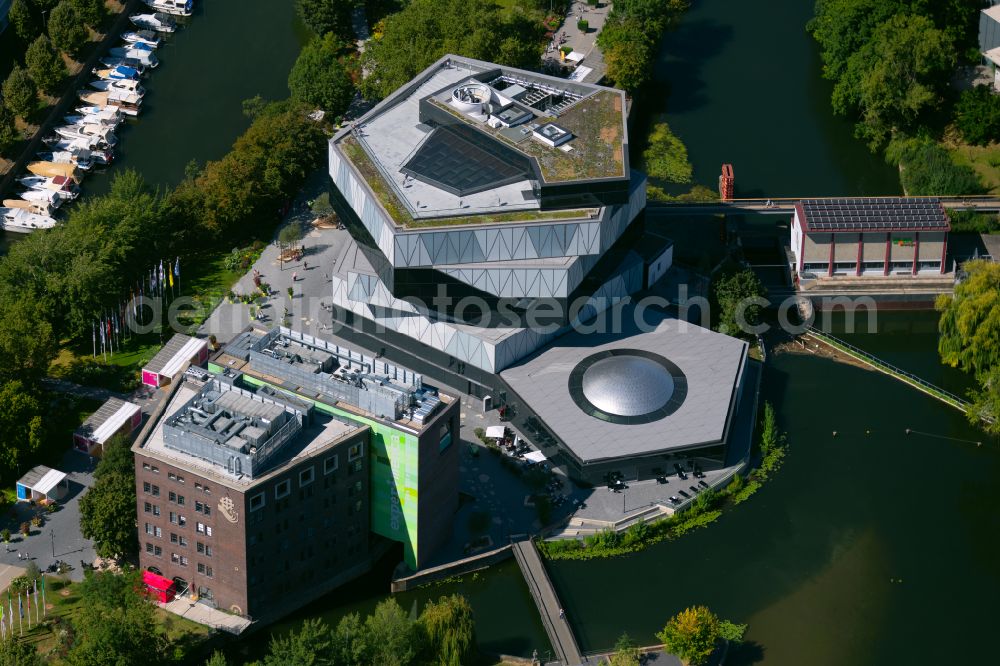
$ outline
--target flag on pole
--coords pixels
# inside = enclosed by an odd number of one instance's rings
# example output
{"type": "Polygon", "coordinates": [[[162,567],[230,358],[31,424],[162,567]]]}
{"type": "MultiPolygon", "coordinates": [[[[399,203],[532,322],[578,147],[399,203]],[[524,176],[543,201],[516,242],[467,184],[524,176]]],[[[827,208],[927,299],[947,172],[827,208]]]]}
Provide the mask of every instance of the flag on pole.
{"type": "MultiPolygon", "coordinates": [[[[45,578],[43,574],[42,579],[42,604],[43,616],[47,615],[46,599],[45,594],[45,578]]],[[[0,604],[0,610],[2,610],[2,604],[0,604]]]]}
{"type": "Polygon", "coordinates": [[[38,622],[40,617],[39,606],[38,581],[36,577],[34,584],[34,598],[36,614],[36,622],[38,622]]]}
{"type": "Polygon", "coordinates": [[[93,357],[97,358],[96,357],[96,323],[92,325],[93,354],[93,357]]]}
{"type": "Polygon", "coordinates": [[[32,624],[30,612],[31,608],[30,595],[30,587],[24,591],[24,599],[26,607],[26,612],[28,623],[28,627],[30,631],[30,629],[32,624]]]}
{"type": "Polygon", "coordinates": [[[176,280],[178,289],[179,294],[179,280],[180,274],[179,259],[179,255],[175,260],[173,272],[174,276],[176,280]]]}

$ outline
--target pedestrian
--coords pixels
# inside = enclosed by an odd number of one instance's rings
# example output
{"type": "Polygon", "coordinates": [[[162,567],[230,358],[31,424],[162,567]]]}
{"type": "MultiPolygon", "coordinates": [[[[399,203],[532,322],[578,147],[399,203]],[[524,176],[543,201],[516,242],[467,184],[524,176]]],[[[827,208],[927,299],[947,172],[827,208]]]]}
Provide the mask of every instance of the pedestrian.
{"type": "Polygon", "coordinates": [[[295,282],[299,279],[298,278],[297,272],[293,272],[293,282],[295,282]]]}
{"type": "Polygon", "coordinates": [[[307,261],[304,261],[303,264],[304,270],[308,270],[308,265],[307,261]]]}
{"type": "Polygon", "coordinates": [[[559,617],[560,619],[564,619],[565,617],[565,613],[564,609],[560,608],[559,611],[559,617]]]}

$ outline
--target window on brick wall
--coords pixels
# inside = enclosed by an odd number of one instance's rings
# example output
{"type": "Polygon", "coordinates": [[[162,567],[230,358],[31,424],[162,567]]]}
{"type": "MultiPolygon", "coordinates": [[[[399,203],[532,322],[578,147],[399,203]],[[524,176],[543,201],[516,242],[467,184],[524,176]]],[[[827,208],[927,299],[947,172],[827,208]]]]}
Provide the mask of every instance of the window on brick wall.
{"type": "Polygon", "coordinates": [[[311,466],[306,469],[301,470],[299,474],[299,484],[301,488],[310,484],[314,481],[315,477],[315,468],[311,466]]]}
{"type": "Polygon", "coordinates": [[[339,457],[336,455],[332,455],[324,460],[324,474],[329,474],[337,470],[339,461],[339,457]]]}
{"type": "Polygon", "coordinates": [[[291,488],[291,483],[289,479],[287,479],[282,481],[275,485],[275,499],[280,499],[290,494],[291,488]]]}

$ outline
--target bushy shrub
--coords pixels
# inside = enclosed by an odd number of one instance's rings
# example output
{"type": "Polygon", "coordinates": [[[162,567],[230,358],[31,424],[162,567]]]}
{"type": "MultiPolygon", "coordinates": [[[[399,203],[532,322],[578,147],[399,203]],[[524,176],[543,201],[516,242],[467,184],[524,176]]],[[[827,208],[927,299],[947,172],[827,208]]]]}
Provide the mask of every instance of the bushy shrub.
{"type": "Polygon", "coordinates": [[[1000,139],[1000,96],[993,93],[991,86],[981,85],[962,92],[955,106],[954,122],[965,141],[975,145],[982,145],[1000,139]]]}
{"type": "Polygon", "coordinates": [[[907,194],[914,196],[957,196],[978,194],[985,191],[975,171],[969,166],[956,164],[946,149],[929,139],[905,139],[892,142],[886,150],[886,158],[889,163],[900,164],[900,180],[907,194]]]}

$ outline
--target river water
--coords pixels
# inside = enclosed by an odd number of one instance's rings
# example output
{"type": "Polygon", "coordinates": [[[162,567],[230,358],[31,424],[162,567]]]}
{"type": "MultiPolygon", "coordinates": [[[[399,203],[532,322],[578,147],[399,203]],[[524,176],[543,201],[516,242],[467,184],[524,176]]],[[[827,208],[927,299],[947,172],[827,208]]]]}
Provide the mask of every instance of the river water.
{"type": "MultiPolygon", "coordinates": [[[[257,95],[276,101],[288,97],[287,76],[308,33],[296,16],[292,0],[213,0],[195,3],[195,12],[156,52],[161,64],[142,82],[147,91],[139,118],[127,120],[119,129],[115,163],[109,168],[89,174],[83,185],[84,195],[107,192],[114,174],[131,167],[141,173],[151,185],[174,186],[184,178],[185,166],[193,160],[201,167],[207,161],[221,158],[251,123],[242,113],[242,101],[257,95]]],[[[7,243],[18,240],[18,234],[4,234],[0,242],[0,255],[6,252],[7,243]]]]}
{"type": "MultiPolygon", "coordinates": [[[[803,354],[779,354],[771,357],[763,384],[791,441],[786,465],[757,495],[704,530],[623,559],[554,563],[549,569],[584,650],[609,647],[623,630],[647,644],[669,616],[689,604],[704,603],[725,617],[750,624],[750,647],[732,662],[781,665],[952,663],[958,652],[970,663],[990,658],[991,601],[1000,591],[995,556],[1000,540],[995,508],[1000,502],[998,447],[965,423],[959,412],[883,375],[803,354]]],[[[734,163],[739,196],[873,195],[899,193],[897,174],[852,137],[850,124],[829,113],[829,84],[820,79],[817,53],[804,28],[812,12],[813,0],[775,0],[765,5],[737,0],[697,0],[677,32],[666,37],[657,67],[658,88],[638,101],[636,137],[655,114],[663,112],[689,149],[697,182],[714,187],[721,163],[734,163]]],[[[147,107],[138,122],[123,130],[118,167],[134,166],[152,183],[170,185],[182,178],[185,163],[219,158],[249,123],[240,113],[240,101],[252,96],[284,97],[286,76],[303,38],[288,1],[212,0],[162,50],[162,66],[150,77],[147,107]]],[[[515,565],[510,561],[473,577],[397,596],[404,609],[446,592],[465,593],[476,611],[479,642],[485,650],[525,655],[549,649],[543,629],[515,565]]],[[[881,313],[876,334],[843,332],[845,338],[958,393],[969,385],[968,377],[937,363],[934,313],[881,313]]],[[[321,616],[332,624],[347,612],[368,613],[385,594],[394,561],[390,557],[378,570],[307,607],[272,630],[287,631],[306,617],[321,616]]],[[[258,658],[270,631],[233,646],[232,657],[258,658]]],[[[90,178],[88,191],[105,190],[107,177],[90,178]]],[[[837,335],[847,327],[842,319],[833,323],[837,335]]]]}

